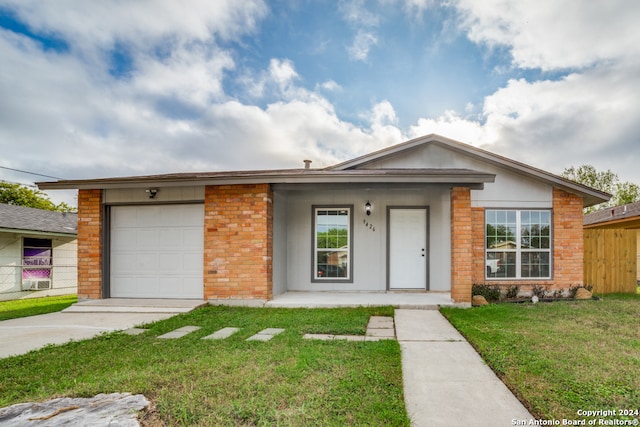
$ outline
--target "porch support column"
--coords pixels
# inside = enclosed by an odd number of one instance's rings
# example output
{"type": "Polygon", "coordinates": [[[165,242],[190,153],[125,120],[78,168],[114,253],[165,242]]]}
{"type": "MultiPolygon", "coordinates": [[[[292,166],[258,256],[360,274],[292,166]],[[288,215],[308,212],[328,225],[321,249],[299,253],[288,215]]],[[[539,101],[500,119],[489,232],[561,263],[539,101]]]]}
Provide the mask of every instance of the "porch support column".
{"type": "Polygon", "coordinates": [[[273,194],[268,184],[253,184],[249,185],[233,185],[209,186],[205,187],[204,274],[204,298],[211,300],[221,299],[268,300],[273,298],[272,273],[273,229],[273,194]]]}
{"type": "Polygon", "coordinates": [[[457,303],[470,303],[471,299],[473,266],[473,238],[471,201],[470,188],[466,187],[452,187],[450,197],[451,207],[451,296],[453,301],[457,303]]]}
{"type": "Polygon", "coordinates": [[[85,190],[81,189],[78,193],[77,261],[78,299],[102,299],[103,259],[103,209],[102,202],[103,194],[102,190],[85,190]]]}

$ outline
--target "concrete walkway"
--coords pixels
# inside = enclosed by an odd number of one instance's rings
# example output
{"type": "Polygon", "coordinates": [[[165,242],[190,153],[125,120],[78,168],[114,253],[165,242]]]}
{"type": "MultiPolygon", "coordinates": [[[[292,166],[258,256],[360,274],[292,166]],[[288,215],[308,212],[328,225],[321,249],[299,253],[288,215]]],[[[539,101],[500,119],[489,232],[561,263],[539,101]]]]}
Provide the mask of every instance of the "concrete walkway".
{"type": "Polygon", "coordinates": [[[71,340],[81,340],[91,338],[102,333],[128,329],[140,324],[153,322],[171,317],[177,314],[187,312],[206,302],[199,300],[139,300],[112,299],[104,300],[85,301],[75,304],[61,312],[40,315],[8,320],[0,322],[0,358],[23,354],[50,344],[63,344],[71,340]]]}
{"type": "Polygon", "coordinates": [[[533,418],[526,409],[483,361],[477,353],[458,331],[436,310],[414,310],[400,309],[395,311],[396,335],[401,347],[405,401],[412,426],[447,427],[454,425],[469,427],[504,426],[512,426],[512,420],[529,420],[533,418]]]}

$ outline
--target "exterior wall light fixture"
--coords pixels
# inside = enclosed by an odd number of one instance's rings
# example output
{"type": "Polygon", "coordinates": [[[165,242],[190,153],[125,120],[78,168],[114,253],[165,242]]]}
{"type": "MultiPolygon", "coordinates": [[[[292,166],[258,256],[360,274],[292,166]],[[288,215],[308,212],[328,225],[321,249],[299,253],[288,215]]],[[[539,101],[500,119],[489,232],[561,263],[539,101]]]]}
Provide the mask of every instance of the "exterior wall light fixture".
{"type": "Polygon", "coordinates": [[[154,199],[157,194],[159,190],[154,188],[152,189],[146,189],[146,193],[147,193],[150,199],[154,199]]]}
{"type": "Polygon", "coordinates": [[[371,215],[372,207],[372,206],[369,201],[367,201],[364,206],[366,215],[368,216],[371,215]]]}

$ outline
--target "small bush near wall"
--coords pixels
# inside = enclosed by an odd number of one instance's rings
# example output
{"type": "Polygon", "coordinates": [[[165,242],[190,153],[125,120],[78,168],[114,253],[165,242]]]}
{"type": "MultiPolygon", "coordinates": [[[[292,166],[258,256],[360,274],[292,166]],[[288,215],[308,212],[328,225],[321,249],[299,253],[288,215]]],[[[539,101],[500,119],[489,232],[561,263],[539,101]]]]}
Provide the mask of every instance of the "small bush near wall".
{"type": "Polygon", "coordinates": [[[516,285],[512,285],[514,286],[509,286],[506,291],[505,296],[508,299],[513,299],[517,298],[518,295],[520,290],[520,287],[516,285]]]}
{"type": "Polygon", "coordinates": [[[546,288],[543,286],[538,285],[534,285],[532,288],[532,294],[540,299],[543,299],[546,295],[546,288]]]}
{"type": "Polygon", "coordinates": [[[495,285],[475,284],[472,287],[472,296],[479,295],[483,296],[487,301],[497,301],[500,299],[501,293],[499,286],[495,285]]]}

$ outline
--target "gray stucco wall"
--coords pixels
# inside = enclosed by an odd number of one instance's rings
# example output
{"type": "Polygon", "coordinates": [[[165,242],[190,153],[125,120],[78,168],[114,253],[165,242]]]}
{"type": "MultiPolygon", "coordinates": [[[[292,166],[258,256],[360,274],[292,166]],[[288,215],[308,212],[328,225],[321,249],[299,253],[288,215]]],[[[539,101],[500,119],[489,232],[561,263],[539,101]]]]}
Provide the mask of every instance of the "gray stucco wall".
{"type": "Polygon", "coordinates": [[[454,168],[469,169],[496,174],[495,182],[485,184],[484,190],[471,192],[472,202],[472,207],[527,208],[551,208],[553,199],[553,188],[549,185],[523,175],[518,174],[507,169],[437,145],[429,144],[384,160],[367,165],[365,169],[392,168],[454,168]]]}
{"type": "Polygon", "coordinates": [[[282,218],[281,206],[286,206],[286,222],[282,225],[277,218],[274,225],[274,294],[284,289],[291,291],[385,291],[387,287],[387,206],[428,206],[430,219],[429,239],[430,271],[430,290],[450,290],[450,191],[448,186],[433,185],[419,190],[374,190],[350,189],[314,191],[290,191],[280,195],[276,191],[276,217],[282,218]],[[353,237],[353,283],[312,283],[312,234],[313,218],[312,209],[313,205],[353,205],[354,224],[353,237]],[[373,205],[372,216],[365,216],[364,205],[368,201],[373,205]],[[286,270],[286,279],[281,273],[286,270]],[[373,226],[365,226],[364,221],[373,226]]]}

